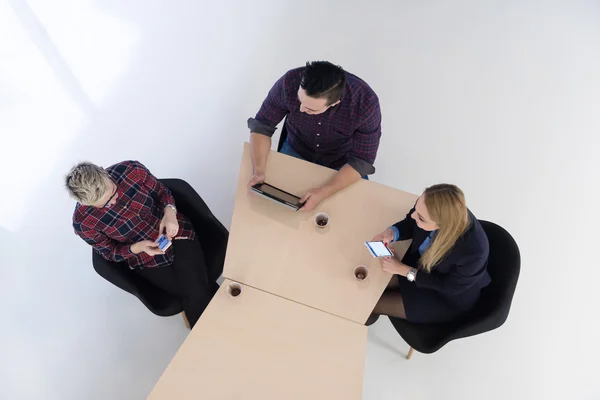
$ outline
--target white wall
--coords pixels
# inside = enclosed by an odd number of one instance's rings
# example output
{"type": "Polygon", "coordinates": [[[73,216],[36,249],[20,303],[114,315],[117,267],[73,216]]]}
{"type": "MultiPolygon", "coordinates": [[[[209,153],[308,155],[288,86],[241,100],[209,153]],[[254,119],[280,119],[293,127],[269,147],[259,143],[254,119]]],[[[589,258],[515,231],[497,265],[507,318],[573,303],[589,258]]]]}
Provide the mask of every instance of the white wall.
{"type": "Polygon", "coordinates": [[[89,247],[72,234],[69,221],[73,205],[62,188],[62,177],[73,163],[85,159],[105,165],[124,159],[141,159],[158,177],[179,176],[193,183],[225,225],[229,226],[242,142],[248,138],[244,120],[255,113],[271,85],[283,72],[308,60],[328,59],[363,77],[380,94],[385,128],[373,180],[413,192],[443,180],[461,185],[476,216],[502,224],[515,236],[522,250],[522,272],[509,319],[503,327],[491,333],[451,343],[433,356],[417,355],[409,362],[401,358],[407,347],[385,320],[371,327],[365,376],[364,399],[507,399],[599,398],[597,359],[599,355],[596,287],[599,280],[597,246],[600,108],[600,4],[595,1],[337,1],[271,2],[266,0],[207,2],[185,1],[7,0],[0,2],[0,122],[4,187],[0,202],[0,241],[3,253],[1,302],[4,306],[0,334],[0,399],[143,399],[187,334],[179,317],[155,318],[136,300],[100,279],[91,268],[89,247]]]}

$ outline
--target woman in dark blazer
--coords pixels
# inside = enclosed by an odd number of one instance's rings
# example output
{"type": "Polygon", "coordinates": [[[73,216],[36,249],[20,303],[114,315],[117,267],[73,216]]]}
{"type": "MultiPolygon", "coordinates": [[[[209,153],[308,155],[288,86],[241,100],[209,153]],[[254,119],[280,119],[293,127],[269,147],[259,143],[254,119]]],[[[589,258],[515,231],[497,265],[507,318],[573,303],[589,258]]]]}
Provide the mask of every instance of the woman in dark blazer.
{"type": "Polygon", "coordinates": [[[487,237],[479,222],[467,208],[463,192],[457,186],[446,184],[430,186],[418,199],[414,207],[405,218],[375,237],[373,241],[389,242],[412,239],[412,244],[401,261],[394,257],[381,258],[382,269],[393,274],[390,283],[375,307],[374,313],[366,324],[372,324],[381,314],[405,319],[415,323],[432,323],[447,322],[458,318],[470,310],[478,300],[481,289],[488,285],[491,280],[486,268],[489,252],[489,245],[487,237]]]}

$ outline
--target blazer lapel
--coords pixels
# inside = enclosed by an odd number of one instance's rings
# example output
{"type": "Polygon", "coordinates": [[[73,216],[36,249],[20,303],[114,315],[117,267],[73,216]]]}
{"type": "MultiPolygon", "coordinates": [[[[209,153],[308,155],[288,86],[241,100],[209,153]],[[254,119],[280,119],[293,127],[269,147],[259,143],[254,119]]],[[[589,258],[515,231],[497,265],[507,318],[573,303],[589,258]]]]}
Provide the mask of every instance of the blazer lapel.
{"type": "Polygon", "coordinates": [[[413,238],[410,249],[411,252],[418,252],[418,250],[421,245],[425,240],[429,234],[429,232],[423,230],[417,227],[415,227],[413,234],[413,238]]]}

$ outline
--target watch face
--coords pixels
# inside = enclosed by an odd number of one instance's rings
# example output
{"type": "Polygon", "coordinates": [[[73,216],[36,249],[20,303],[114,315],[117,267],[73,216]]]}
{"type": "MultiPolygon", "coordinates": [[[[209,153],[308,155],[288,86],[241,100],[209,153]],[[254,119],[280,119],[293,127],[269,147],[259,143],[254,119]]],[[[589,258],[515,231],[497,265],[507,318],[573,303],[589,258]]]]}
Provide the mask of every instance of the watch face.
{"type": "Polygon", "coordinates": [[[407,279],[412,282],[414,279],[414,274],[411,270],[407,275],[407,279]]]}

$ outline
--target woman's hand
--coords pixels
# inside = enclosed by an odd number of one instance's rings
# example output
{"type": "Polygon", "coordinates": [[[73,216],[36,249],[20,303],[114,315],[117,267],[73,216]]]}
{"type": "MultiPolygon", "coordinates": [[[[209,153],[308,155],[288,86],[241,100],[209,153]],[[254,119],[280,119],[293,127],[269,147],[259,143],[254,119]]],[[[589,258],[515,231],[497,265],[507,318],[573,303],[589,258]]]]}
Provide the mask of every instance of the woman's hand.
{"type": "Polygon", "coordinates": [[[393,242],[395,236],[392,228],[387,228],[387,229],[374,237],[371,241],[376,242],[384,242],[386,246],[390,243],[393,242]]]}
{"type": "Polygon", "coordinates": [[[395,257],[386,257],[379,259],[383,270],[390,273],[400,275],[405,277],[412,268],[403,263],[395,257]]]}
{"type": "Polygon", "coordinates": [[[161,221],[159,229],[159,237],[162,233],[171,241],[177,234],[179,230],[179,226],[176,215],[175,211],[170,207],[165,207],[164,215],[161,221]]]}
{"type": "Polygon", "coordinates": [[[154,256],[162,254],[166,254],[158,248],[158,243],[148,240],[144,240],[134,244],[130,246],[131,253],[138,254],[144,252],[150,256],[154,256]]]}

